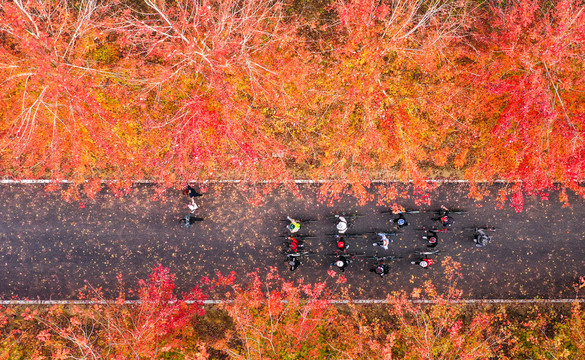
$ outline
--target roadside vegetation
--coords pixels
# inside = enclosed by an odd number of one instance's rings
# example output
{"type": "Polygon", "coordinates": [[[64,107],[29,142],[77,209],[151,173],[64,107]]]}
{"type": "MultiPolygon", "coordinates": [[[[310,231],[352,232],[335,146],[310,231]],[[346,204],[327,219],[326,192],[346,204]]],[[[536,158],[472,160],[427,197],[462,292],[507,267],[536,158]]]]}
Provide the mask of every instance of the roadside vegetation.
{"type": "MultiPolygon", "coordinates": [[[[77,198],[81,189],[91,196],[103,186],[103,180],[117,180],[108,186],[124,194],[136,180],[152,180],[163,188],[176,187],[188,180],[241,179],[252,185],[269,179],[270,185],[250,187],[260,194],[295,179],[337,180],[341,185],[323,184],[325,197],[333,198],[346,191],[363,198],[372,179],[413,181],[421,192],[429,188],[428,179],[470,179],[472,196],[480,196],[474,184],[502,179],[513,183],[503,196],[517,197],[524,193],[546,195],[549,189],[562,189],[561,200],[566,201],[565,188],[583,196],[585,103],[584,90],[585,13],[583,0],[536,1],[408,0],[361,0],[329,1],[277,0],[167,1],[163,0],[53,1],[0,0],[0,174],[1,178],[69,180],[78,185],[63,189],[65,197],[77,198]]],[[[60,189],[57,182],[46,189],[60,189]]]]}
{"type": "Polygon", "coordinates": [[[121,285],[119,297],[106,300],[97,289],[88,289],[84,293],[93,305],[11,306],[2,308],[0,315],[0,355],[3,359],[347,359],[581,359],[585,354],[584,327],[585,314],[579,295],[584,283],[577,284],[575,302],[571,304],[466,304],[459,302],[462,294],[456,288],[458,265],[448,261],[444,264],[451,270],[446,272],[453,285],[445,294],[439,294],[430,283],[410,294],[397,293],[388,297],[386,304],[337,304],[329,301],[346,299],[339,287],[346,279],[334,274],[327,283],[310,284],[286,282],[272,272],[261,276],[256,273],[248,275],[247,285],[236,285],[234,274],[201,280],[199,287],[179,298],[174,293],[174,276],[164,267],[156,267],[148,281],[141,281],[133,293],[121,285]],[[200,301],[219,293],[228,301],[215,305],[203,305],[200,301]],[[126,303],[128,299],[141,300],[137,303],[126,303]]]}

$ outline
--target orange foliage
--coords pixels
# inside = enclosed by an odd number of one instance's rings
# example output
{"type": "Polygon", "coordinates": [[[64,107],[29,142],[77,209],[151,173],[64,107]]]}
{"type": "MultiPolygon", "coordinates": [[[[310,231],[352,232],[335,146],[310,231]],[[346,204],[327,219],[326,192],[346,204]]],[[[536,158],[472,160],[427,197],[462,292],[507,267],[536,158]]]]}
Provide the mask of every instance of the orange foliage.
{"type": "MultiPolygon", "coordinates": [[[[498,179],[522,182],[522,189],[514,192],[514,206],[520,210],[520,192],[535,193],[560,185],[584,195],[579,183],[585,176],[583,48],[585,44],[585,14],[581,0],[561,0],[553,3],[525,0],[501,2],[451,1],[445,2],[350,0],[310,4],[288,0],[160,1],[129,2],[121,0],[76,3],[64,0],[35,2],[0,0],[0,79],[0,177],[71,180],[74,188],[89,181],[84,191],[91,198],[100,188],[99,180],[117,180],[110,184],[120,195],[128,192],[132,181],[147,179],[159,183],[162,190],[190,180],[236,178],[255,184],[267,180],[286,185],[296,178],[335,180],[341,183],[324,184],[321,193],[325,201],[333,202],[347,191],[363,202],[373,199],[369,190],[371,179],[413,181],[416,188],[428,189],[427,179],[437,175],[489,182],[498,179]]],[[[262,191],[259,186],[250,201],[259,204],[262,191]]],[[[79,198],[78,188],[63,194],[72,199],[79,198]]]]}
{"type": "MultiPolygon", "coordinates": [[[[388,295],[386,304],[370,305],[355,304],[336,287],[343,287],[345,279],[332,272],[332,284],[321,283],[289,282],[279,277],[274,268],[261,278],[257,273],[248,275],[248,281],[236,281],[234,274],[203,280],[207,293],[216,288],[228,292],[216,309],[210,307],[213,318],[202,318],[204,291],[196,289],[180,300],[174,294],[174,277],[167,268],[157,267],[147,281],[140,281],[137,292],[140,302],[126,303],[125,289],[114,299],[106,299],[96,290],[82,293],[80,298],[94,301],[88,305],[9,307],[0,309],[0,358],[65,359],[73,357],[93,359],[166,358],[204,359],[222,357],[243,357],[257,359],[304,358],[319,359],[342,358],[425,359],[550,358],[581,358],[584,353],[583,341],[585,312],[577,301],[568,312],[556,308],[542,309],[530,306],[522,316],[512,316],[513,306],[470,306],[458,301],[462,295],[455,285],[462,269],[459,264],[448,258],[443,262],[449,287],[442,294],[429,281],[408,296],[404,293],[388,295]],[[205,333],[210,323],[222,330],[211,335],[205,333]],[[347,300],[347,304],[333,304],[332,299],[347,300]]],[[[583,288],[583,280],[575,289],[583,288]]]]}

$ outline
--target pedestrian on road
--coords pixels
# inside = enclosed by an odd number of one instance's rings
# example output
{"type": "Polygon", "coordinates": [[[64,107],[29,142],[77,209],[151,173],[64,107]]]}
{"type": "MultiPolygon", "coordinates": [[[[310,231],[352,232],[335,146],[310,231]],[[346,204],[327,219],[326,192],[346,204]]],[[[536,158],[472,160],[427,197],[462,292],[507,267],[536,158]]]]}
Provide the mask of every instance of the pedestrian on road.
{"type": "Polygon", "coordinates": [[[349,246],[350,245],[346,243],[343,237],[343,236],[336,234],[335,237],[337,248],[342,251],[345,251],[349,246]]]}
{"type": "Polygon", "coordinates": [[[202,194],[198,192],[192,187],[189,185],[186,186],[188,187],[183,190],[183,194],[189,196],[191,200],[191,202],[188,206],[192,213],[199,209],[199,204],[198,206],[195,202],[195,198],[198,197],[202,196],[202,194]]]}
{"type": "Polygon", "coordinates": [[[336,230],[337,228],[338,233],[342,234],[346,232],[348,229],[348,222],[346,218],[342,216],[336,215],[334,216],[339,219],[336,225],[336,230]]]}
{"type": "Polygon", "coordinates": [[[396,225],[396,229],[399,229],[405,227],[409,225],[405,218],[403,213],[400,213],[398,217],[392,220],[396,225]]]}
{"type": "Polygon", "coordinates": [[[303,242],[294,237],[288,237],[289,243],[289,247],[292,251],[296,253],[297,252],[299,248],[303,248],[304,246],[303,242]]]}
{"type": "Polygon", "coordinates": [[[290,222],[290,223],[287,227],[290,232],[292,233],[296,233],[301,229],[301,225],[300,221],[290,218],[292,217],[287,216],[287,218],[290,222]]]}
{"type": "Polygon", "coordinates": [[[450,212],[448,208],[444,206],[441,206],[440,215],[439,219],[445,228],[453,226],[454,220],[450,215],[450,212]]]}
{"type": "Polygon", "coordinates": [[[420,259],[416,261],[412,261],[411,264],[415,264],[421,266],[421,267],[426,269],[427,268],[434,263],[433,259],[429,258],[420,258],[420,259]]]}
{"type": "Polygon", "coordinates": [[[438,238],[437,234],[435,230],[427,230],[425,234],[421,237],[428,242],[426,246],[430,248],[436,247],[438,244],[438,238]]]}
{"type": "Polygon", "coordinates": [[[333,263],[332,262],[331,266],[335,266],[342,272],[344,272],[346,267],[348,266],[348,264],[352,263],[352,260],[345,257],[346,256],[340,255],[342,256],[338,256],[337,260],[333,263]]]}
{"type": "Polygon", "coordinates": [[[379,263],[375,268],[370,269],[371,272],[374,272],[381,277],[384,277],[384,275],[388,274],[390,269],[388,265],[383,263],[379,263]]]}
{"type": "Polygon", "coordinates": [[[392,240],[388,238],[386,233],[378,233],[377,235],[381,237],[381,239],[377,242],[373,243],[374,246],[379,246],[383,248],[384,250],[388,250],[389,243],[393,241],[392,240]]]}
{"type": "Polygon", "coordinates": [[[193,199],[193,198],[202,196],[202,194],[198,192],[192,187],[189,185],[187,185],[187,188],[183,190],[183,194],[188,196],[193,199]]]}
{"type": "Polygon", "coordinates": [[[488,236],[483,229],[477,229],[474,238],[474,242],[476,243],[476,247],[482,247],[487,245],[491,240],[491,236],[488,236]]]}
{"type": "Polygon", "coordinates": [[[290,271],[295,271],[298,267],[300,264],[300,262],[296,257],[292,256],[287,256],[288,258],[288,263],[290,271]]]}
{"type": "Polygon", "coordinates": [[[181,220],[181,224],[182,222],[185,227],[185,228],[189,229],[191,226],[195,221],[191,215],[192,214],[188,214],[182,219],[181,220]]]}
{"type": "Polygon", "coordinates": [[[195,202],[193,197],[190,204],[188,204],[188,208],[192,211],[190,212],[193,213],[200,208],[195,202]]]}

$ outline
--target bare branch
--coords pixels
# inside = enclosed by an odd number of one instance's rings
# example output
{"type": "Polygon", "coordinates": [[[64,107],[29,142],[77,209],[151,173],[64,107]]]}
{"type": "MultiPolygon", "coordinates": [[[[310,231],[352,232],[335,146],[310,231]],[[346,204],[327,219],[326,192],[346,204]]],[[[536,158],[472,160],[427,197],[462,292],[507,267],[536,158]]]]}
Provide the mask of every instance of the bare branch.
{"type": "Polygon", "coordinates": [[[30,22],[34,27],[34,32],[27,31],[37,39],[39,39],[40,35],[38,27],[35,21],[30,13],[23,4],[21,0],[13,0],[15,4],[28,19],[30,22]]]}

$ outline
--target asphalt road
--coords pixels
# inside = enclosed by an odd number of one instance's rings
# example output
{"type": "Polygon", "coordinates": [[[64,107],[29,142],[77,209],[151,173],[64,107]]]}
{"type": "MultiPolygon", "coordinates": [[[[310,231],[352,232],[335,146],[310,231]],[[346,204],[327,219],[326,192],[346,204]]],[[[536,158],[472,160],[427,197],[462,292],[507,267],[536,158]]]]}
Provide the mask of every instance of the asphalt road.
{"type": "MultiPolygon", "coordinates": [[[[178,220],[188,213],[188,198],[176,190],[168,191],[166,201],[153,200],[154,188],[150,185],[139,185],[127,197],[116,197],[105,189],[93,200],[66,202],[56,193],[45,193],[42,185],[20,184],[0,184],[0,298],[75,299],[78,290],[87,283],[104,289],[106,293],[114,293],[117,287],[116,276],[121,273],[129,286],[141,278],[145,279],[155,266],[162,264],[176,274],[177,291],[188,291],[205,276],[236,271],[239,281],[246,281],[245,274],[258,269],[262,274],[273,266],[286,278],[303,278],[307,283],[327,279],[335,248],[333,240],[334,222],[328,217],[337,212],[356,212],[364,216],[355,220],[349,233],[362,233],[390,229],[390,214],[380,214],[388,207],[377,205],[379,191],[372,189],[373,200],[362,206],[351,196],[344,197],[332,207],[318,201],[318,185],[300,185],[300,197],[280,187],[267,195],[262,205],[252,206],[238,184],[215,184],[208,187],[204,196],[198,199],[201,206],[199,215],[206,219],[186,230],[178,220]],[[306,240],[306,249],[317,254],[307,259],[297,271],[290,272],[281,253],[287,223],[279,221],[287,216],[319,220],[303,226],[301,233],[316,236],[306,240]]],[[[410,263],[414,249],[423,249],[425,244],[416,228],[432,225],[431,214],[425,213],[407,216],[411,225],[395,238],[387,252],[371,246],[376,237],[350,239],[350,252],[400,255],[405,259],[391,264],[390,274],[382,278],[370,272],[373,262],[362,257],[355,260],[344,273],[348,281],[343,285],[355,299],[383,299],[387,293],[399,290],[409,291],[430,279],[440,288],[447,286],[441,260],[448,256],[462,264],[459,286],[465,298],[483,299],[570,298],[575,296],[574,286],[584,274],[585,203],[570,193],[571,207],[563,207],[554,191],[547,202],[535,196],[527,196],[523,212],[517,213],[508,204],[502,209],[496,209],[497,185],[489,187],[489,195],[480,202],[469,199],[466,184],[444,184],[431,193],[432,204],[416,207],[413,198],[397,198],[397,202],[407,208],[436,209],[443,206],[468,210],[466,214],[455,216],[454,230],[441,236],[438,248],[443,251],[432,268],[424,269],[410,263]],[[472,233],[462,228],[485,225],[499,227],[488,247],[476,248],[472,241],[472,233]]],[[[409,186],[403,184],[400,193],[408,193],[409,186]]]]}

